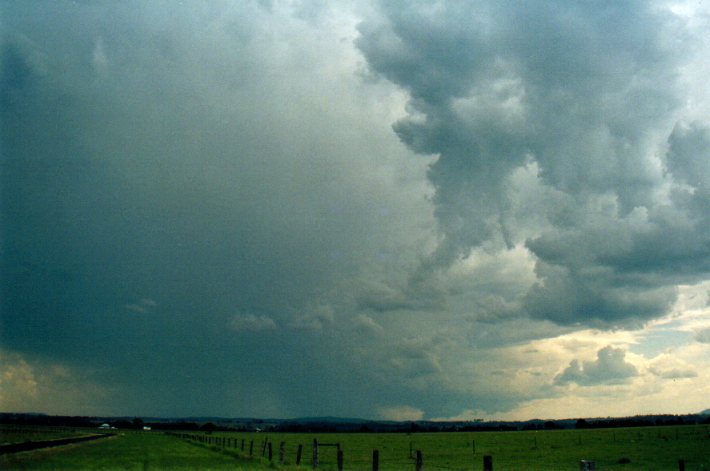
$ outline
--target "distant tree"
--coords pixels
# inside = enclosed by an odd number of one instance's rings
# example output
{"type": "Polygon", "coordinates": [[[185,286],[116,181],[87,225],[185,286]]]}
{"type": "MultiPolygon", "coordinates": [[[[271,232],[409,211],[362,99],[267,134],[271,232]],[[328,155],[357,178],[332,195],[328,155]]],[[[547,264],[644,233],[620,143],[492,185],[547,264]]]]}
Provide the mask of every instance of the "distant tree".
{"type": "Polygon", "coordinates": [[[210,422],[208,422],[200,426],[200,430],[205,432],[210,433],[216,430],[217,428],[218,427],[214,424],[210,422]]]}
{"type": "Polygon", "coordinates": [[[590,428],[590,425],[585,419],[581,418],[576,421],[575,426],[576,429],[585,429],[590,428]]]}
{"type": "Polygon", "coordinates": [[[144,426],[144,421],[140,418],[137,417],[132,420],[132,422],[133,428],[138,429],[142,429],[144,426]]]}

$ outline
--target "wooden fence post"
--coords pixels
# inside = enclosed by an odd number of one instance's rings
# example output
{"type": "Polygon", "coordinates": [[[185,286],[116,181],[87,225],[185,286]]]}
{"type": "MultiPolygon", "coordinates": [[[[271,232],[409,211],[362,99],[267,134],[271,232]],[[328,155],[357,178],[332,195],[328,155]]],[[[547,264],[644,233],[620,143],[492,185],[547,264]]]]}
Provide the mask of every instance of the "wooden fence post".
{"type": "Polygon", "coordinates": [[[312,465],[313,469],[317,469],[318,465],[318,444],[317,439],[313,439],[312,452],[312,465]]]}
{"type": "Polygon", "coordinates": [[[268,457],[269,461],[272,461],[273,455],[272,446],[272,442],[269,441],[268,444],[268,457]]]}
{"type": "Polygon", "coordinates": [[[484,455],[483,458],[483,470],[486,471],[493,471],[493,463],[492,456],[490,455],[484,455]]]}
{"type": "Polygon", "coordinates": [[[373,450],[372,463],[372,471],[379,471],[379,450],[375,449],[373,450]]]}
{"type": "Polygon", "coordinates": [[[252,440],[250,440],[249,455],[250,457],[253,456],[253,447],[254,441],[252,440]]]}
{"type": "Polygon", "coordinates": [[[337,453],[337,467],[338,471],[343,471],[343,452],[342,450],[338,448],[337,453]]]}
{"type": "Polygon", "coordinates": [[[296,460],[296,464],[297,466],[300,465],[302,453],[303,445],[301,444],[298,445],[296,460]]]}
{"type": "Polygon", "coordinates": [[[423,461],[422,454],[421,450],[416,450],[416,456],[415,471],[423,471],[423,461]]]}
{"type": "Polygon", "coordinates": [[[244,451],[245,447],[245,439],[242,439],[241,442],[241,451],[244,451]]]}
{"type": "Polygon", "coordinates": [[[282,465],[284,463],[285,457],[285,442],[281,441],[279,447],[279,461],[282,465]]]}
{"type": "Polygon", "coordinates": [[[261,456],[264,457],[266,456],[266,450],[268,441],[268,437],[265,437],[263,446],[262,447],[262,451],[261,456]]]}
{"type": "Polygon", "coordinates": [[[683,459],[679,459],[678,461],[679,471],[685,471],[685,460],[683,459]]]}
{"type": "Polygon", "coordinates": [[[584,460],[580,461],[580,471],[595,471],[595,462],[593,461],[584,460]]]}

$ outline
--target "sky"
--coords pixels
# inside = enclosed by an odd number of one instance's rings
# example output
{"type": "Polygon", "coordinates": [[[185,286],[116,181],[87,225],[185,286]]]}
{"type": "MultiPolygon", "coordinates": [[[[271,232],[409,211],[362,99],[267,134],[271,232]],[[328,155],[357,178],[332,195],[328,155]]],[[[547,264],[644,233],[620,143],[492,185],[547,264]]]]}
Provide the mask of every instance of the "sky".
{"type": "Polygon", "coordinates": [[[9,1],[0,2],[0,411],[79,415],[273,417],[333,416],[399,420],[541,419],[695,413],[710,408],[710,97],[710,5],[703,1],[339,1],[9,1]]]}

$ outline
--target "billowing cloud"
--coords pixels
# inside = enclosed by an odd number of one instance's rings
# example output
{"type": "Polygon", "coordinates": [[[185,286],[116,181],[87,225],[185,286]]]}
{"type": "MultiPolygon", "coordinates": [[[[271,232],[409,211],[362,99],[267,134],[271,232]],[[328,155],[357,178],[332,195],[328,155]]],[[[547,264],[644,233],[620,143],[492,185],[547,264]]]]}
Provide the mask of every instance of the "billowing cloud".
{"type": "Polygon", "coordinates": [[[21,410],[21,399],[30,400],[37,397],[37,383],[33,371],[27,362],[23,358],[18,358],[14,361],[3,354],[3,368],[0,377],[2,393],[0,396],[0,402],[6,410],[21,410]]]}
{"type": "Polygon", "coordinates": [[[253,332],[272,330],[277,328],[275,321],[271,318],[267,316],[257,316],[253,314],[249,314],[245,315],[235,315],[229,323],[230,328],[238,332],[246,331],[253,332]]]}
{"type": "Polygon", "coordinates": [[[650,368],[650,372],[655,375],[667,379],[671,379],[694,378],[698,376],[697,370],[689,366],[685,365],[684,366],[678,367],[665,368],[657,366],[653,366],[650,368]]]}
{"type": "Polygon", "coordinates": [[[638,374],[636,367],[625,361],[625,350],[608,346],[598,351],[596,360],[581,362],[577,360],[572,360],[567,368],[559,375],[555,379],[556,384],[562,384],[572,382],[582,385],[588,385],[624,382],[638,374]]]}
{"type": "Polygon", "coordinates": [[[380,325],[371,317],[365,314],[360,314],[355,318],[353,322],[357,330],[363,333],[371,335],[382,335],[384,332],[384,328],[380,325]]]}
{"type": "Polygon", "coordinates": [[[97,383],[89,372],[78,371],[66,365],[42,358],[27,358],[15,353],[0,350],[0,409],[5,412],[29,412],[39,410],[49,410],[59,414],[73,414],[80,409],[86,414],[97,414],[110,410],[104,402],[112,395],[110,385],[97,383]]]}
{"type": "Polygon", "coordinates": [[[537,281],[525,295],[521,313],[563,324],[611,325],[638,322],[664,314],[675,299],[675,284],[681,279],[702,280],[708,273],[708,214],[704,163],[710,150],[705,123],[675,124],[684,111],[684,88],[676,77],[685,64],[679,47],[692,47],[692,43],[676,43],[682,24],[674,13],[645,2],[628,1],[602,7],[561,2],[535,2],[524,5],[484,1],[472,5],[442,1],[434,8],[417,4],[382,3],[381,15],[361,24],[358,43],[373,73],[399,85],[409,92],[409,116],[395,123],[394,130],[413,151],[438,156],[427,174],[436,191],[433,200],[443,239],[422,270],[448,267],[481,247],[502,249],[522,243],[537,259],[537,281]],[[523,187],[513,176],[523,168],[534,168],[533,186],[523,187]]]}
{"type": "Polygon", "coordinates": [[[153,311],[157,307],[157,303],[153,300],[149,298],[143,298],[137,302],[128,304],[125,306],[127,310],[141,314],[147,314],[153,311]]]}
{"type": "Polygon", "coordinates": [[[329,306],[318,306],[317,308],[303,314],[297,315],[291,323],[290,326],[298,330],[322,331],[327,326],[331,325],[335,320],[333,309],[329,306]]]}

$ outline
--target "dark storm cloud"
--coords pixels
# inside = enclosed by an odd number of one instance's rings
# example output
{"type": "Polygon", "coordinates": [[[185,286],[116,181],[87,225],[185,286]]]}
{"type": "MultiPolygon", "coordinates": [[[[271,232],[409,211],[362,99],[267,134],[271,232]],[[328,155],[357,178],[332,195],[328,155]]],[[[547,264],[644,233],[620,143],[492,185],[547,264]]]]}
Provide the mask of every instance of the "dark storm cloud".
{"type": "Polygon", "coordinates": [[[433,200],[443,240],[414,280],[419,284],[434,268],[447,268],[479,247],[509,247],[523,243],[536,257],[538,281],[522,299],[522,312],[534,318],[549,319],[561,324],[613,325],[639,322],[665,313],[675,298],[675,283],[696,282],[707,276],[710,259],[706,182],[704,168],[710,148],[705,127],[698,123],[674,128],[684,102],[683,91],[675,79],[694,40],[681,26],[677,16],[648,2],[631,1],[596,4],[560,2],[447,2],[435,4],[382,2],[381,15],[361,24],[359,43],[372,72],[401,86],[410,93],[409,116],[393,124],[402,141],[417,153],[438,155],[427,174],[436,191],[433,200]],[[524,168],[534,171],[536,191],[547,193],[548,197],[530,202],[526,188],[516,187],[515,173],[524,168]],[[662,157],[669,143],[667,159],[662,157]]]}
{"type": "MultiPolygon", "coordinates": [[[[590,324],[606,327],[641,322],[664,312],[675,297],[675,286],[708,277],[707,125],[701,113],[685,117],[683,103],[706,106],[703,96],[688,97],[676,77],[703,69],[697,62],[684,69],[694,38],[668,11],[645,3],[481,2],[396,3],[293,1],[157,2],[1,2],[0,87],[0,179],[1,307],[0,355],[8,359],[3,371],[17,372],[12,395],[35,390],[32,404],[51,412],[86,402],[92,413],[285,416],[308,415],[453,417],[467,410],[485,413],[516,410],[535,385],[539,399],[556,395],[553,368],[535,368],[512,352],[513,347],[568,334],[590,324]]],[[[626,362],[611,351],[611,358],[577,365],[577,375],[623,374],[626,362]]]]}
{"type": "Polygon", "coordinates": [[[326,411],[367,416],[368,400],[353,399],[344,410],[337,399],[364,382],[355,372],[323,387],[317,379],[347,355],[328,341],[314,349],[313,336],[336,325],[332,303],[346,279],[356,278],[411,231],[386,209],[410,205],[413,225],[420,205],[406,195],[424,185],[407,183],[407,172],[390,176],[389,162],[370,162],[399,144],[386,127],[373,130],[378,97],[358,96],[357,81],[337,42],[319,31],[318,21],[331,21],[304,4],[292,12],[287,8],[266,8],[250,3],[101,3],[43,2],[3,4],[3,30],[0,78],[2,109],[2,347],[37,363],[50,361],[68,364],[120,392],[105,404],[107,412],[151,411],[156,414],[197,413],[305,415],[326,411]],[[227,400],[191,411],[192,399],[208,391],[227,400]],[[269,380],[275,371],[297,371],[296,377],[269,380]]]}

